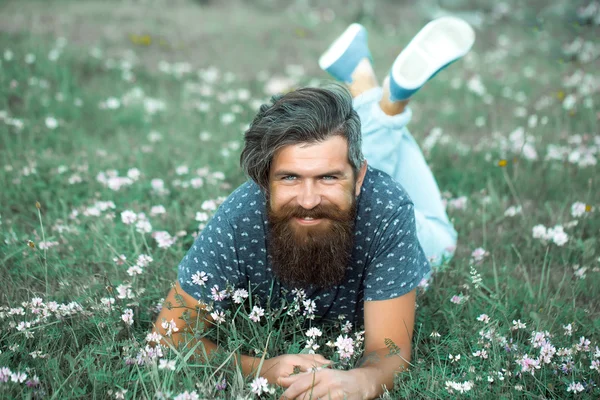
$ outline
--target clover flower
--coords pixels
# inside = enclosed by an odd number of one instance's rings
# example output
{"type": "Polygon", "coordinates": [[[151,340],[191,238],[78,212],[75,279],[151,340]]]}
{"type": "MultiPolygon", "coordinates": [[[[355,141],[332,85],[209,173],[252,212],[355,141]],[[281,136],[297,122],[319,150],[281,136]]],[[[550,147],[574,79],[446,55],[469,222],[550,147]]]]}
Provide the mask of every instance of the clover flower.
{"type": "Polygon", "coordinates": [[[590,340],[582,336],[580,339],[579,343],[575,344],[575,349],[578,351],[590,351],[589,346],[591,344],[590,340]]]}
{"type": "Polygon", "coordinates": [[[534,331],[530,340],[534,348],[539,348],[548,343],[550,343],[549,340],[550,335],[548,331],[534,331]]]}
{"type": "Polygon", "coordinates": [[[157,231],[153,233],[152,232],[152,236],[156,241],[159,248],[168,248],[172,246],[175,242],[177,239],[177,237],[173,237],[166,231],[157,231]]]}
{"type": "Polygon", "coordinates": [[[480,247],[479,247],[472,252],[471,257],[473,261],[473,262],[478,264],[482,262],[485,257],[489,255],[489,252],[484,249],[480,247]]]}
{"type": "Polygon", "coordinates": [[[186,391],[174,397],[173,400],[198,400],[201,398],[200,397],[196,391],[193,391],[191,392],[186,391]]]}
{"type": "Polygon", "coordinates": [[[161,369],[167,369],[173,371],[176,369],[176,360],[170,360],[160,359],[158,368],[161,369]]]}
{"type": "Polygon", "coordinates": [[[486,324],[490,322],[490,319],[488,315],[486,314],[482,314],[477,317],[477,319],[478,321],[486,323],[486,324]]]}
{"type": "Polygon", "coordinates": [[[49,129],[56,129],[58,126],[58,122],[55,117],[50,116],[48,117],[46,117],[45,122],[46,127],[49,129]]]}
{"type": "Polygon", "coordinates": [[[585,203],[580,202],[576,202],[572,204],[571,209],[571,214],[574,218],[578,218],[584,215],[587,207],[585,203]]]}
{"type": "Polygon", "coordinates": [[[179,329],[176,325],[174,319],[171,319],[171,321],[166,321],[166,320],[161,323],[161,327],[166,330],[165,335],[167,336],[171,336],[173,332],[174,333],[178,331],[179,331],[179,329]]]}
{"type": "Polygon", "coordinates": [[[189,167],[185,165],[181,165],[181,166],[176,167],[175,173],[177,174],[175,175],[185,175],[189,173],[189,167]]]}
{"type": "Polygon", "coordinates": [[[15,383],[22,383],[27,379],[27,375],[25,373],[19,372],[15,372],[11,374],[11,381],[15,383]]]}
{"type": "Polygon", "coordinates": [[[146,340],[147,342],[151,343],[155,343],[159,344],[162,339],[162,335],[161,335],[157,332],[153,332],[148,334],[147,333],[146,340]]]}
{"type": "Polygon", "coordinates": [[[130,326],[134,323],[133,316],[133,310],[129,309],[125,309],[124,312],[121,317],[124,322],[129,326],[130,326]]]}
{"type": "Polygon", "coordinates": [[[454,391],[456,391],[460,393],[464,393],[471,390],[474,386],[474,385],[472,381],[466,381],[462,383],[453,381],[446,381],[445,384],[446,388],[449,393],[454,393],[454,391]]]}
{"type": "Polygon", "coordinates": [[[117,289],[117,298],[122,299],[133,299],[135,296],[132,291],[131,284],[122,284],[118,286],[117,285],[116,291],[117,289]]]}
{"type": "Polygon", "coordinates": [[[143,254],[140,254],[137,259],[137,265],[143,268],[147,266],[152,262],[153,262],[153,258],[151,256],[143,254]]]}
{"type": "Polygon", "coordinates": [[[3,367],[1,368],[0,369],[0,382],[8,382],[12,373],[10,369],[7,367],[3,367]]]}
{"type": "Polygon", "coordinates": [[[306,294],[304,290],[295,288],[295,289],[292,290],[292,294],[294,295],[294,301],[296,302],[300,302],[306,299],[306,294]]]}
{"type": "Polygon", "coordinates": [[[114,257],[113,259],[113,263],[114,261],[116,265],[123,265],[126,260],[126,256],[122,254],[117,257],[114,257]]]}
{"type": "Polygon", "coordinates": [[[206,286],[206,282],[208,281],[208,276],[203,270],[192,275],[192,282],[197,285],[204,287],[206,286]]]}
{"type": "Polygon", "coordinates": [[[483,350],[479,350],[471,354],[475,357],[478,357],[483,359],[487,359],[488,358],[488,354],[486,350],[485,349],[483,350]]]}
{"type": "Polygon", "coordinates": [[[264,393],[269,393],[270,391],[267,379],[263,377],[256,377],[250,384],[251,389],[252,393],[253,393],[259,396],[264,393]]]}
{"type": "Polygon", "coordinates": [[[248,299],[249,294],[247,290],[242,288],[239,288],[233,293],[232,298],[235,304],[241,304],[247,297],[248,299]]]}
{"type": "Polygon", "coordinates": [[[539,361],[535,359],[530,358],[527,353],[521,357],[522,358],[516,360],[516,363],[521,366],[522,370],[522,372],[529,372],[533,375],[534,375],[535,369],[540,369],[541,367],[539,361]]]}
{"type": "Polygon", "coordinates": [[[214,285],[211,289],[211,298],[215,301],[221,301],[225,300],[228,296],[227,291],[225,290],[219,291],[219,287],[218,285],[214,285]]]}
{"type": "Polygon", "coordinates": [[[205,200],[201,205],[201,209],[205,211],[215,211],[217,208],[217,204],[215,200],[205,200]]]}
{"type": "Polygon", "coordinates": [[[350,359],[354,353],[354,340],[346,335],[339,335],[334,344],[340,357],[342,360],[346,359],[350,359]]]}
{"type": "Polygon", "coordinates": [[[26,385],[31,388],[40,386],[41,382],[38,376],[37,375],[33,375],[35,376],[27,381],[26,380],[26,385]]]}
{"type": "Polygon", "coordinates": [[[452,363],[458,362],[460,360],[461,356],[460,354],[456,355],[449,354],[449,359],[451,362],[452,363]]]}
{"type": "Polygon", "coordinates": [[[350,333],[352,329],[352,323],[350,321],[346,321],[342,326],[341,329],[343,333],[350,333]]]}
{"type": "Polygon", "coordinates": [[[307,340],[305,347],[305,348],[309,349],[308,353],[311,354],[315,354],[315,351],[319,349],[320,347],[320,345],[316,343],[315,339],[311,338],[307,340]]]}
{"type": "Polygon", "coordinates": [[[255,322],[259,322],[261,317],[264,316],[264,309],[261,308],[257,306],[254,306],[249,316],[250,319],[255,322]]]}
{"type": "Polygon", "coordinates": [[[520,319],[518,320],[514,320],[512,321],[513,325],[511,328],[512,332],[513,331],[520,329],[526,329],[526,324],[521,322],[520,319]]]}
{"type": "Polygon", "coordinates": [[[522,214],[523,212],[523,208],[520,206],[510,206],[504,212],[504,216],[507,217],[513,217],[518,214],[522,214]]]}
{"type": "Polygon", "coordinates": [[[129,276],[140,275],[144,272],[143,271],[138,265],[131,266],[133,267],[128,268],[127,273],[129,276]]]}
{"type": "Polygon", "coordinates": [[[556,353],[556,348],[548,342],[548,343],[543,344],[540,350],[540,360],[544,362],[545,364],[549,364],[551,362],[552,358],[556,353]]]}
{"type": "Polygon", "coordinates": [[[553,241],[557,246],[562,246],[567,243],[569,238],[567,234],[564,230],[563,226],[557,225],[552,228],[547,228],[543,225],[540,224],[533,227],[532,231],[532,235],[534,239],[539,239],[544,242],[553,241]]]}
{"type": "Polygon", "coordinates": [[[453,199],[448,200],[447,203],[448,208],[452,210],[464,210],[467,208],[467,204],[468,200],[466,196],[460,196],[460,197],[453,199]]]}
{"type": "Polygon", "coordinates": [[[137,214],[131,210],[126,210],[122,212],[121,213],[121,219],[124,224],[129,225],[135,223],[137,219],[137,214]]]}
{"type": "Polygon", "coordinates": [[[196,221],[200,222],[204,222],[208,221],[209,217],[208,213],[204,212],[197,212],[195,218],[196,221]]]}
{"type": "Polygon", "coordinates": [[[579,382],[571,382],[567,387],[567,392],[572,392],[577,393],[581,392],[585,390],[584,386],[579,382]]]}
{"type": "Polygon", "coordinates": [[[220,383],[219,381],[215,386],[215,389],[218,391],[224,391],[227,387],[227,383],[226,379],[222,379],[220,383]]]}
{"type": "Polygon", "coordinates": [[[225,322],[226,320],[225,315],[223,311],[218,310],[211,313],[210,314],[215,323],[220,324],[225,322]]]}
{"type": "Polygon", "coordinates": [[[451,296],[453,297],[449,300],[453,303],[459,305],[462,304],[468,300],[469,296],[466,296],[461,293],[462,294],[451,296]]]}
{"type": "Polygon", "coordinates": [[[303,314],[307,319],[311,319],[311,320],[315,318],[316,304],[314,300],[308,299],[302,302],[302,303],[305,308],[303,314]]]}

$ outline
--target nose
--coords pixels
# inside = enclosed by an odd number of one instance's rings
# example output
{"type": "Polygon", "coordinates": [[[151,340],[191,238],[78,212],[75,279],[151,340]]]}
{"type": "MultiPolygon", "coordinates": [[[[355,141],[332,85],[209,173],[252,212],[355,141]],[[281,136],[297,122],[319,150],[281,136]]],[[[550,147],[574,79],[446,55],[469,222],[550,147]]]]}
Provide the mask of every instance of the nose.
{"type": "Polygon", "coordinates": [[[300,206],[306,209],[312,209],[321,203],[321,196],[316,189],[314,183],[307,179],[302,185],[300,189],[300,192],[297,197],[297,200],[300,206]]]}

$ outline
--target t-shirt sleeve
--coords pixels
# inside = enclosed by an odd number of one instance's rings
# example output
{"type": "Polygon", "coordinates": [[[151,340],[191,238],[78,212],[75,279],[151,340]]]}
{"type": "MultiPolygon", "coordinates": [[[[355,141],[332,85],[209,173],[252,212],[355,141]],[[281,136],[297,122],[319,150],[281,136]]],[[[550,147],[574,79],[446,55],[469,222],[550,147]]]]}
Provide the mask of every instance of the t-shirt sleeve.
{"type": "Polygon", "coordinates": [[[245,281],[240,279],[241,275],[237,261],[234,229],[223,212],[219,209],[198,236],[178,266],[178,280],[183,290],[190,295],[198,300],[209,304],[213,302],[216,309],[228,309],[231,300],[226,292],[226,287],[240,288],[245,281]]]}
{"type": "Polygon", "coordinates": [[[366,269],[364,296],[365,301],[384,300],[399,297],[413,290],[430,271],[431,267],[418,240],[416,232],[416,224],[413,204],[409,203],[402,206],[386,223],[383,227],[375,245],[374,256],[366,269]]]}

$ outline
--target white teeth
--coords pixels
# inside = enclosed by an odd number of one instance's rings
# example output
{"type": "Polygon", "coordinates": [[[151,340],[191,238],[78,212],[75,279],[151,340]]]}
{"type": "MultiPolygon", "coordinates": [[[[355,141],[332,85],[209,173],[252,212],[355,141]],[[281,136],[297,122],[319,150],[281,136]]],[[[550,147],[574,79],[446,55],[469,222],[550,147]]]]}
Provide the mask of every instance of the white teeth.
{"type": "Polygon", "coordinates": [[[313,218],[309,217],[305,217],[304,220],[313,220],[313,218]]]}

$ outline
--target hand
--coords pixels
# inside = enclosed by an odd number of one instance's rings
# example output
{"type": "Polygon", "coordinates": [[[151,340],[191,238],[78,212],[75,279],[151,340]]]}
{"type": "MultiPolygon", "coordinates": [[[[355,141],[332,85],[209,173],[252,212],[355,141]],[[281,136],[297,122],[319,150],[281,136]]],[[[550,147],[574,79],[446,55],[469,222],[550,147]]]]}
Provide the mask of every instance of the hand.
{"type": "Polygon", "coordinates": [[[283,355],[267,359],[263,363],[261,370],[260,375],[268,380],[270,384],[280,384],[279,381],[282,378],[286,378],[294,373],[303,372],[307,372],[314,368],[322,368],[332,362],[319,354],[285,354],[283,355]]]}
{"type": "Polygon", "coordinates": [[[359,400],[364,400],[367,396],[366,377],[355,370],[348,371],[327,369],[323,369],[315,372],[308,372],[279,379],[280,385],[287,388],[281,399],[315,400],[320,399],[334,400],[338,399],[359,400]]]}

